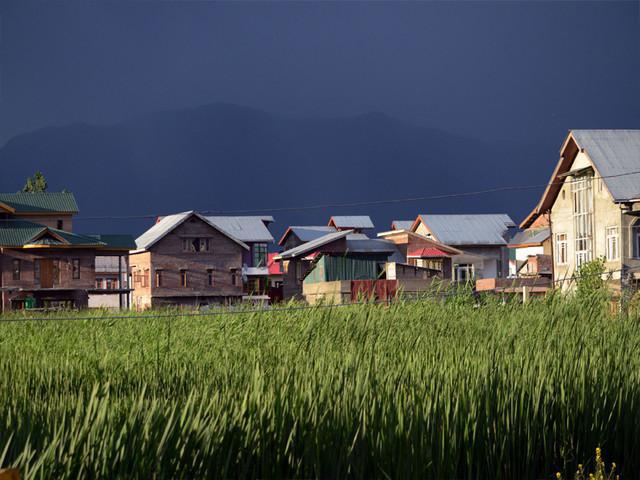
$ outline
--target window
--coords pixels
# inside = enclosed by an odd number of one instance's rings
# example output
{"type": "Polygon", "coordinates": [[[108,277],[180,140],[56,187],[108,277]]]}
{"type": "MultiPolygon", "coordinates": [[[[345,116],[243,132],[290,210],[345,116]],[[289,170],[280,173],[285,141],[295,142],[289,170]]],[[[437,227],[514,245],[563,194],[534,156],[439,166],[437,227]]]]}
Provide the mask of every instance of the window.
{"type": "Polygon", "coordinates": [[[63,230],[64,224],[63,220],[62,219],[58,219],[57,222],[57,229],[59,230],[63,230]]]}
{"type": "Polygon", "coordinates": [[[104,288],[103,281],[104,283],[104,279],[102,278],[96,277],[95,284],[95,288],[98,289],[102,289],[104,288]]]}
{"type": "Polygon", "coordinates": [[[201,252],[208,252],[210,249],[210,238],[201,238],[197,237],[195,238],[182,238],[182,248],[184,252],[190,252],[194,253],[201,252]]]}
{"type": "Polygon", "coordinates": [[[34,280],[35,282],[39,282],[41,277],[41,267],[40,260],[35,258],[34,263],[34,280]]]}
{"type": "Polygon", "coordinates": [[[144,269],[142,276],[142,284],[141,286],[145,288],[149,286],[149,277],[150,273],[149,269],[144,269]]]}
{"type": "Polygon", "coordinates": [[[188,284],[188,278],[187,271],[185,270],[180,270],[180,283],[183,288],[186,288],[188,284]]]}
{"type": "Polygon", "coordinates": [[[12,263],[12,279],[15,280],[20,280],[21,274],[21,261],[18,259],[14,259],[12,263]]]}
{"type": "Polygon", "coordinates": [[[155,271],[155,287],[162,287],[163,285],[163,271],[159,269],[155,271]]]}
{"type": "Polygon", "coordinates": [[[72,260],[72,278],[75,280],[80,279],[80,259],[76,258],[72,260]]]}
{"type": "Polygon", "coordinates": [[[113,290],[117,288],[117,280],[112,278],[107,278],[106,281],[106,289],[111,290],[113,290]]]}
{"type": "Polygon", "coordinates": [[[568,262],[568,248],[567,233],[557,233],[556,236],[556,256],[558,265],[566,265],[568,262]]]}
{"type": "Polygon", "coordinates": [[[234,268],[231,272],[231,282],[232,286],[236,286],[237,282],[236,275],[236,271],[234,268]]]}
{"type": "Polygon", "coordinates": [[[632,226],[631,231],[632,236],[631,240],[631,244],[633,251],[633,257],[640,258],[640,219],[632,226]]]}
{"type": "Polygon", "coordinates": [[[265,267],[267,264],[267,243],[257,243],[253,245],[253,267],[265,267]]]}
{"type": "Polygon", "coordinates": [[[572,184],[573,204],[573,210],[575,241],[576,269],[584,263],[592,260],[592,217],[593,203],[592,180],[592,175],[584,175],[575,178],[572,184]]]}
{"type": "Polygon", "coordinates": [[[605,229],[606,243],[606,258],[608,261],[619,260],[619,232],[618,227],[608,227],[605,229]]]}
{"type": "Polygon", "coordinates": [[[299,283],[301,283],[303,278],[302,277],[302,263],[299,261],[297,261],[295,265],[296,269],[296,281],[299,283]]]}
{"type": "Polygon", "coordinates": [[[208,286],[213,287],[214,285],[214,270],[212,269],[207,269],[207,280],[208,286]]]}
{"type": "Polygon", "coordinates": [[[472,281],[474,277],[474,269],[473,264],[459,264],[454,266],[454,270],[455,280],[458,282],[462,282],[464,283],[472,281]]]}

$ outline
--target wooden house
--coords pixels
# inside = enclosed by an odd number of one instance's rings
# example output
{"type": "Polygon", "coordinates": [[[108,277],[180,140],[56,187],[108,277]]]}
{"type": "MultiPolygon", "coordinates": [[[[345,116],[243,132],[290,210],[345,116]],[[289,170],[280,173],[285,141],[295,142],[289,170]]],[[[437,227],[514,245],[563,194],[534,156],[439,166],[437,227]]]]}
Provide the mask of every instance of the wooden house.
{"type": "Polygon", "coordinates": [[[88,308],[90,295],[96,295],[120,307],[125,307],[129,290],[126,283],[108,291],[96,286],[96,257],[111,257],[119,259],[121,278],[126,278],[128,251],[133,239],[119,236],[117,242],[115,236],[84,235],[72,232],[72,218],[79,211],[73,194],[64,192],[56,193],[0,193],[0,306],[3,311],[26,308],[88,308]]]}
{"type": "Polygon", "coordinates": [[[267,244],[274,240],[266,226],[274,220],[270,217],[207,217],[193,211],[189,211],[159,218],[154,226],[141,235],[136,241],[137,249],[131,252],[131,274],[133,281],[133,304],[139,309],[172,305],[189,306],[195,307],[212,304],[227,303],[263,296],[268,286],[267,244]]]}

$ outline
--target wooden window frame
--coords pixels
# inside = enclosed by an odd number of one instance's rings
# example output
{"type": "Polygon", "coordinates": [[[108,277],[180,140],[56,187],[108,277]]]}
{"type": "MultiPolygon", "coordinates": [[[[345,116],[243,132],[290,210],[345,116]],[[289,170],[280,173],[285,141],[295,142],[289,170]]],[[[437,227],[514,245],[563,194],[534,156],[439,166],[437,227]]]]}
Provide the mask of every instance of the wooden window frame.
{"type": "Polygon", "coordinates": [[[556,251],[556,265],[567,265],[569,257],[568,252],[568,237],[566,233],[555,233],[556,251]]]}
{"type": "Polygon", "coordinates": [[[81,266],[80,259],[78,258],[73,258],[71,262],[72,266],[72,279],[75,280],[80,280],[81,276],[81,266]]]}
{"type": "Polygon", "coordinates": [[[620,259],[620,240],[619,230],[618,226],[610,226],[605,228],[605,257],[607,261],[616,261],[620,259]]]}
{"type": "Polygon", "coordinates": [[[21,260],[19,259],[13,259],[12,262],[12,280],[16,281],[20,281],[21,279],[21,260]]]}
{"type": "Polygon", "coordinates": [[[188,288],[188,270],[186,269],[180,269],[180,284],[182,288],[188,288]]]}

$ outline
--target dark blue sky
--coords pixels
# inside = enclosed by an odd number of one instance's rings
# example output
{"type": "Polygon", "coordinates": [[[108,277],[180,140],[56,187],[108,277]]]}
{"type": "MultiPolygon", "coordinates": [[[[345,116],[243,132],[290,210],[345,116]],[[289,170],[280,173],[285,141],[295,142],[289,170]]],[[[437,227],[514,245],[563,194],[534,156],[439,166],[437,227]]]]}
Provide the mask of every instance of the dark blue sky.
{"type": "Polygon", "coordinates": [[[224,101],[286,114],[335,116],[380,111],[413,122],[483,139],[515,139],[559,145],[566,130],[579,127],[640,127],[640,18],[638,2],[409,2],[405,3],[165,2],[57,2],[31,3],[3,1],[1,7],[1,67],[0,144],[16,134],[44,126],[80,122],[114,122],[145,112],[224,101]]]}

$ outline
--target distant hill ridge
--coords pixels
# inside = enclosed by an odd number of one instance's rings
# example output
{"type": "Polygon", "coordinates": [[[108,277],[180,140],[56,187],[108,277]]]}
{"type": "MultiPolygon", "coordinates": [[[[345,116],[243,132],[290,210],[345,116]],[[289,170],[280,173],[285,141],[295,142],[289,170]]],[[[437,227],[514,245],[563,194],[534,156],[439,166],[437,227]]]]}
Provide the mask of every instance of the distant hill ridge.
{"type": "MultiPolygon", "coordinates": [[[[228,211],[280,206],[296,206],[392,198],[481,189],[498,185],[523,184],[522,172],[545,156],[545,149],[515,144],[492,144],[405,122],[382,113],[372,112],[350,117],[289,117],[231,104],[217,103],[200,107],[156,112],[112,125],[92,125],[81,123],[44,128],[14,137],[0,149],[0,163],[3,167],[0,183],[0,191],[15,191],[22,186],[26,177],[39,169],[44,172],[52,189],[67,188],[76,194],[82,215],[132,215],[151,212],[168,213],[191,209],[228,211]]],[[[288,223],[317,223],[335,213],[371,213],[379,229],[386,229],[391,218],[412,218],[419,212],[437,211],[508,212],[517,220],[532,206],[539,191],[527,195],[478,198],[327,212],[320,211],[290,212],[276,215],[278,231],[288,223]]],[[[113,222],[113,230],[137,233],[149,224],[149,219],[127,224],[113,222]]],[[[105,231],[106,225],[80,225],[85,230],[105,231]]],[[[555,159],[551,156],[544,166],[543,179],[555,159]]],[[[554,146],[558,139],[549,139],[554,146]]]]}

